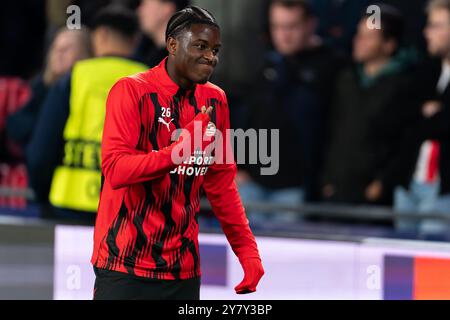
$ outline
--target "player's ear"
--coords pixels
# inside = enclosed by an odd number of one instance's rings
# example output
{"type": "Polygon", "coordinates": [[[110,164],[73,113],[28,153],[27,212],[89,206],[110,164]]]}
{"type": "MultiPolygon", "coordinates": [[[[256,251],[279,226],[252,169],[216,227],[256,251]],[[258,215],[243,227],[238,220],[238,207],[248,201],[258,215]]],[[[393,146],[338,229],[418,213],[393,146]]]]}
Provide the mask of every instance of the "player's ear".
{"type": "Polygon", "coordinates": [[[168,51],[170,55],[176,55],[177,47],[177,40],[175,38],[171,37],[169,37],[167,41],[167,51],[168,51]]]}

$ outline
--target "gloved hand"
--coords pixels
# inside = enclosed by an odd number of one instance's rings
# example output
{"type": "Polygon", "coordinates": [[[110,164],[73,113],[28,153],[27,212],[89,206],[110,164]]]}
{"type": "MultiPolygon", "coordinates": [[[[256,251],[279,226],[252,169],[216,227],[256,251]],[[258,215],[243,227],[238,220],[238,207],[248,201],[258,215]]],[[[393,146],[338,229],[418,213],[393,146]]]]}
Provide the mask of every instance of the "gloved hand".
{"type": "Polygon", "coordinates": [[[243,269],[244,273],[244,277],[241,283],[236,286],[235,290],[237,294],[245,294],[255,292],[258,284],[261,278],[264,274],[264,270],[260,258],[247,258],[241,261],[241,265],[243,269]]]}

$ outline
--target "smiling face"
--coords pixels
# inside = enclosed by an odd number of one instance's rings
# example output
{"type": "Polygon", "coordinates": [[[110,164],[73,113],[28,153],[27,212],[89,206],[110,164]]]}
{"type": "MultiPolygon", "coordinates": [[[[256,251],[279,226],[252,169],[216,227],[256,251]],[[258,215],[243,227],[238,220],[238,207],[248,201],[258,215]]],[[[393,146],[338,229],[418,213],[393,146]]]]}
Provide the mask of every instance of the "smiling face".
{"type": "Polygon", "coordinates": [[[219,52],[221,45],[221,41],[220,30],[214,26],[202,24],[193,24],[190,28],[174,38],[170,37],[167,43],[167,48],[169,52],[169,56],[168,71],[173,80],[183,87],[190,87],[194,84],[205,84],[210,78],[219,60],[219,52]]]}

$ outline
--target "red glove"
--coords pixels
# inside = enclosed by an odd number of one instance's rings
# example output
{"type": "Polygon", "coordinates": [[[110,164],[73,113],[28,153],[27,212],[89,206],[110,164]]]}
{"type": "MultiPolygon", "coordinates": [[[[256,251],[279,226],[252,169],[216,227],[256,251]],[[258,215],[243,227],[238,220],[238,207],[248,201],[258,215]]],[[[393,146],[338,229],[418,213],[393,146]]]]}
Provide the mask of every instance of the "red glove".
{"type": "Polygon", "coordinates": [[[244,277],[241,283],[235,287],[236,294],[245,294],[255,292],[258,284],[261,278],[264,274],[264,270],[260,258],[246,258],[241,263],[244,273],[244,277]]]}

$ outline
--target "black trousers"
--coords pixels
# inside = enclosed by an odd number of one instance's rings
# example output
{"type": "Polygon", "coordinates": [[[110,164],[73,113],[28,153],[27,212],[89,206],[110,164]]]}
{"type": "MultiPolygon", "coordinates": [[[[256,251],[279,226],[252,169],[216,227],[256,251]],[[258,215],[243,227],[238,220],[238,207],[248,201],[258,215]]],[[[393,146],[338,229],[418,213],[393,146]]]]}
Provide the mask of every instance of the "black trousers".
{"type": "Polygon", "coordinates": [[[96,275],[94,290],[94,300],[200,300],[200,277],[184,280],[165,280],[149,279],[119,272],[100,269],[94,267],[94,271],[96,275]]]}

